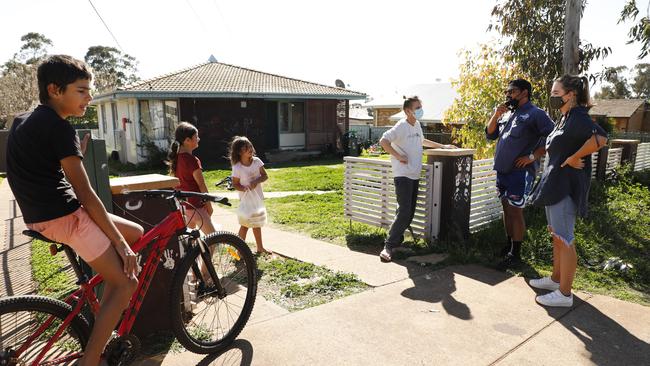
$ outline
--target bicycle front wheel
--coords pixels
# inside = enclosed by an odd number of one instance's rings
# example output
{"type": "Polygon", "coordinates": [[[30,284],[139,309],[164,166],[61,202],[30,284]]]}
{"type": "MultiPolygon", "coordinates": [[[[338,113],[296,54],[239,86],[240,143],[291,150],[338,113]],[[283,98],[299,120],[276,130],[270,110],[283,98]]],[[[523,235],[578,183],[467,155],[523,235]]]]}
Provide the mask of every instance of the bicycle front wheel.
{"type": "MultiPolygon", "coordinates": [[[[54,336],[72,310],[71,306],[65,303],[54,299],[41,296],[17,296],[0,299],[0,365],[32,365],[40,356],[48,343],[54,336]]],[[[47,363],[53,365],[71,365],[76,359],[81,357],[89,336],[89,324],[81,315],[77,315],[63,331],[60,336],[45,353],[38,364],[47,363]]]]}
{"type": "Polygon", "coordinates": [[[256,267],[254,255],[244,241],[234,234],[225,232],[217,232],[203,238],[210,252],[203,256],[199,247],[192,248],[178,267],[172,283],[171,294],[172,324],[174,332],[179,342],[189,351],[202,354],[213,353],[227,346],[239,335],[249,318],[254,305],[257,289],[256,267]],[[220,286],[212,278],[209,267],[213,268],[220,286]],[[204,262],[202,258],[210,258],[204,262]]]}

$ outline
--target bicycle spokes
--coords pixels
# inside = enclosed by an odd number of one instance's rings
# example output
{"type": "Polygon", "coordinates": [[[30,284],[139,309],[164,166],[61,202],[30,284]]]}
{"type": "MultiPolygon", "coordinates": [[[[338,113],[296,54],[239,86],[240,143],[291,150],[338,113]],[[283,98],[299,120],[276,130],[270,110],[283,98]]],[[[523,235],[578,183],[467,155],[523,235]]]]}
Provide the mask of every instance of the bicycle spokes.
{"type": "Polygon", "coordinates": [[[226,243],[218,243],[210,246],[209,251],[205,251],[201,254],[196,266],[200,268],[199,275],[195,276],[196,271],[190,271],[187,280],[187,298],[188,302],[185,306],[185,313],[184,322],[191,337],[200,342],[210,343],[219,341],[228,335],[240,317],[247,297],[248,285],[255,271],[244,261],[242,255],[237,248],[226,243]]]}
{"type": "Polygon", "coordinates": [[[17,311],[0,314],[0,347],[3,351],[0,355],[0,363],[5,361],[7,365],[30,365],[39,358],[47,361],[38,364],[45,365],[71,365],[74,361],[82,356],[84,343],[70,326],[64,330],[48,349],[48,344],[63,324],[63,319],[43,311],[32,310],[30,311],[17,311]]]}

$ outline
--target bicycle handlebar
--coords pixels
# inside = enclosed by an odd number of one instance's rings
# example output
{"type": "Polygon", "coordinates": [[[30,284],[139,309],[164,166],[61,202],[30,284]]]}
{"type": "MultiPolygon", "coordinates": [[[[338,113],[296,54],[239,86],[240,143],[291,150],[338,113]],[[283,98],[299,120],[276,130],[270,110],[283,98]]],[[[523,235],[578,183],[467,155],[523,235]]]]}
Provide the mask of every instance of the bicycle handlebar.
{"type": "Polygon", "coordinates": [[[143,193],[145,198],[153,198],[157,197],[162,198],[172,198],[180,199],[194,197],[200,198],[204,201],[209,201],[218,203],[227,206],[232,206],[229,202],[227,197],[218,196],[205,193],[185,191],[175,190],[136,190],[127,192],[124,194],[143,193]]]}

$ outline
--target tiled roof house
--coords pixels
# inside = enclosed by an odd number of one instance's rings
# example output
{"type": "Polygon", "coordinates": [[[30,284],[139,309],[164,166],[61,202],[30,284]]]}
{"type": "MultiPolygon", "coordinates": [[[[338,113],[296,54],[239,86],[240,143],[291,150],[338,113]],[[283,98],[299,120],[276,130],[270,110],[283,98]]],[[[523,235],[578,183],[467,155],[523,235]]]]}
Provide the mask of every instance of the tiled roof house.
{"type": "Polygon", "coordinates": [[[337,140],[348,127],[347,105],[350,100],[365,100],[366,94],[349,90],[267,73],[218,62],[209,62],[146,80],[96,96],[92,103],[97,106],[100,136],[105,139],[109,150],[117,151],[121,161],[137,163],[147,159],[146,145],[152,143],[165,150],[173,137],[173,132],[179,121],[186,121],[195,125],[199,130],[201,141],[197,154],[204,162],[223,161],[228,141],[235,135],[246,135],[251,139],[258,153],[279,150],[319,150],[336,148],[337,140]]]}

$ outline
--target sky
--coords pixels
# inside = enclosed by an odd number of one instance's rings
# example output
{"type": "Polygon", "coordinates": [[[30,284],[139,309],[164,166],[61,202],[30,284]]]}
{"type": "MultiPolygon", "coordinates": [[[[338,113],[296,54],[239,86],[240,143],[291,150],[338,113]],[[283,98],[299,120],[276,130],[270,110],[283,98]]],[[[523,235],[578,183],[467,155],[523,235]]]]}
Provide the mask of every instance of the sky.
{"type": "MultiPolygon", "coordinates": [[[[4,3],[0,19],[0,64],[10,59],[21,45],[20,37],[29,32],[40,32],[53,41],[52,53],[64,53],[82,59],[89,46],[100,45],[117,47],[139,60],[139,75],[143,78],[150,78],[205,62],[213,54],[218,61],[257,70],[329,85],[340,78],[352,89],[370,94],[379,93],[401,85],[447,81],[458,76],[459,50],[474,48],[497,37],[494,33],[487,33],[495,0],[411,1],[330,0],[321,2],[298,0],[134,0],[23,0],[4,3]],[[91,1],[113,34],[113,38],[93,9],[91,1]]],[[[613,53],[603,62],[593,62],[592,71],[597,71],[603,66],[633,65],[637,63],[638,45],[626,45],[629,23],[617,25],[618,16],[626,0],[590,0],[581,23],[581,38],[595,45],[609,45],[613,53]]]]}

